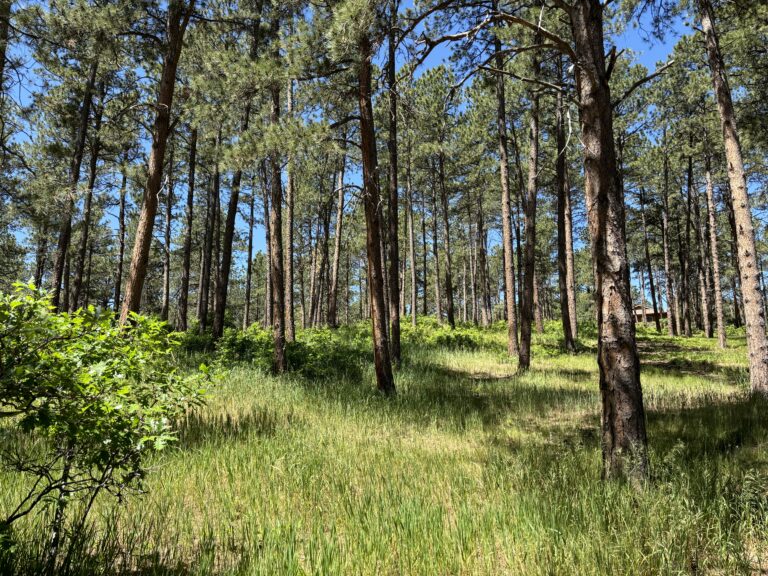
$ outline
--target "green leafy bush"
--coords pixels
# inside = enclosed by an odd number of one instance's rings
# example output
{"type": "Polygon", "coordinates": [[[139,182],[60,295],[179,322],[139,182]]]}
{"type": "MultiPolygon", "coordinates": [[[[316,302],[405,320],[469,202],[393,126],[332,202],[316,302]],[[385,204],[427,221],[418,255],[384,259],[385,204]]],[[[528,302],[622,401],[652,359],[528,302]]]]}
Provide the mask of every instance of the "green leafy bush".
{"type": "Polygon", "coordinates": [[[165,447],[176,438],[173,424],[191,407],[201,404],[204,398],[199,376],[184,377],[176,372],[174,353],[179,338],[162,322],[136,315],[124,326],[119,326],[111,313],[97,313],[92,307],[70,314],[54,313],[45,294],[30,286],[16,285],[13,294],[0,294],[0,462],[4,469],[30,477],[27,494],[5,518],[0,518],[0,540],[10,541],[12,523],[41,507],[53,507],[49,556],[54,563],[64,529],[73,535],[84,527],[88,512],[97,494],[106,492],[120,499],[129,493],[141,490],[148,455],[165,447]]]}

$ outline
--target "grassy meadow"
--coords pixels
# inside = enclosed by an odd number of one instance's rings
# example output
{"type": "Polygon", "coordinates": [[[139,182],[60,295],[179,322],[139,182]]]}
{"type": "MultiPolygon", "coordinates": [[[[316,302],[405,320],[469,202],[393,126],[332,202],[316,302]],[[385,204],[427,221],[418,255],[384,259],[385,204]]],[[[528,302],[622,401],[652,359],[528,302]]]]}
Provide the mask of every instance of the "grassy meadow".
{"type": "MultiPolygon", "coordinates": [[[[561,353],[556,323],[535,338],[532,371],[518,378],[515,362],[504,356],[504,328],[479,331],[474,344],[405,341],[403,365],[397,373],[398,396],[389,400],[376,393],[369,359],[353,359],[328,377],[270,376],[252,363],[220,362],[207,406],[182,424],[178,443],[155,460],[146,481],[146,493],[117,506],[106,498],[98,501],[89,537],[72,549],[68,563],[72,574],[179,574],[529,575],[768,574],[768,402],[748,397],[744,336],[731,332],[726,352],[705,338],[673,339],[639,327],[653,481],[642,491],[600,479],[599,398],[594,339],[584,336],[579,355],[561,353]]],[[[39,518],[28,518],[18,526],[18,544],[0,567],[8,573],[33,574],[45,539],[38,529],[39,518]]],[[[16,475],[0,475],[0,511],[5,511],[23,491],[16,475]]]]}

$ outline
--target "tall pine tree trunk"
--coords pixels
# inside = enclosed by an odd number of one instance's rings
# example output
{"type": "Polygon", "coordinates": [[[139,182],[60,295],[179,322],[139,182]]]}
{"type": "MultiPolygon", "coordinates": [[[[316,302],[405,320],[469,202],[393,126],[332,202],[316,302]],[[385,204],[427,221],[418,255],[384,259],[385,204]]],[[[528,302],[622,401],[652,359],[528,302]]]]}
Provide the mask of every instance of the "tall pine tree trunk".
{"type": "Polygon", "coordinates": [[[147,184],[137,227],[125,297],[120,316],[121,323],[126,322],[130,313],[139,311],[143,288],[146,275],[155,217],[158,205],[158,196],[161,186],[164,161],[167,142],[170,130],[170,120],[176,81],[176,73],[183,43],[184,34],[193,11],[195,0],[170,0],[168,7],[165,49],[152,134],[152,143],[148,167],[147,184]]]}
{"type": "Polygon", "coordinates": [[[712,263],[713,275],[714,295],[718,341],[720,348],[726,349],[726,336],[723,305],[720,271],[717,232],[716,209],[715,207],[713,185],[709,154],[705,158],[706,195],[709,226],[709,241],[710,255],[712,263]]]}
{"type": "Polygon", "coordinates": [[[194,208],[194,198],[196,167],[197,141],[198,134],[197,129],[192,129],[190,135],[188,169],[188,183],[185,218],[186,221],[182,260],[181,283],[179,299],[179,315],[177,327],[179,331],[186,331],[188,327],[188,307],[190,278],[194,208]]]}
{"type": "Polygon", "coordinates": [[[80,176],[80,172],[83,159],[90,116],[91,101],[98,68],[98,61],[94,61],[90,66],[88,79],[86,83],[81,106],[79,124],[76,135],[74,152],[70,164],[70,190],[65,205],[58,237],[53,279],[52,294],[52,305],[57,310],[68,306],[69,290],[64,290],[63,299],[61,293],[65,266],[72,233],[72,221],[80,176]]]}
{"type": "Polygon", "coordinates": [[[103,113],[103,101],[106,89],[102,81],[98,90],[102,104],[97,107],[94,116],[94,132],[89,162],[87,190],[84,204],[81,234],[76,263],[72,296],[70,306],[71,311],[79,307],[90,237],[93,198],[97,176],[98,161],[101,145],[99,137],[103,113]]]}
{"type": "Polygon", "coordinates": [[[388,395],[394,394],[396,389],[393,376],[387,330],[387,320],[384,293],[384,273],[381,252],[381,228],[379,208],[380,200],[379,185],[377,173],[378,167],[372,99],[372,63],[373,51],[370,39],[362,34],[359,43],[359,60],[358,79],[361,149],[363,173],[363,195],[366,226],[366,248],[368,260],[368,278],[371,307],[374,360],[378,389],[388,395]]]}
{"type": "Polygon", "coordinates": [[[603,7],[600,0],[577,0],[570,12],[570,16],[577,60],[577,88],[579,96],[584,160],[586,201],[594,266],[598,331],[598,358],[602,404],[602,443],[604,476],[609,477],[625,476],[637,481],[644,480],[648,476],[647,442],[640,373],[640,364],[637,350],[626,249],[624,201],[618,179],[613,127],[613,114],[608,76],[606,70],[603,28],[603,7]]]}
{"type": "Polygon", "coordinates": [[[766,321],[760,284],[754,231],[741,148],[737,130],[736,118],[726,71],[715,26],[713,9],[709,0],[696,0],[706,42],[709,64],[722,127],[734,215],[737,229],[737,246],[739,257],[739,270],[744,306],[750,373],[750,384],[753,391],[768,395],[768,337],[766,333],[766,321]]]}
{"type": "Polygon", "coordinates": [[[644,191],[641,187],[640,196],[640,202],[642,225],[643,229],[645,261],[649,279],[651,298],[654,315],[655,326],[657,332],[661,333],[660,315],[656,293],[656,287],[654,279],[651,259],[650,254],[650,244],[647,226],[645,210],[645,200],[644,191]]]}
{"type": "Polygon", "coordinates": [[[399,223],[398,196],[398,144],[397,140],[398,118],[398,101],[396,79],[396,36],[399,0],[389,0],[389,10],[390,14],[388,48],[387,78],[389,113],[389,126],[387,142],[387,148],[389,157],[388,190],[388,246],[389,272],[388,276],[389,300],[389,324],[390,328],[389,341],[392,361],[396,366],[400,364],[401,356],[400,331],[400,314],[399,310],[400,296],[400,274],[398,228],[399,223]]]}
{"type": "MultiPolygon", "coordinates": [[[[282,215],[282,205],[283,201],[281,171],[281,165],[278,150],[272,150],[270,156],[271,178],[269,216],[270,270],[272,303],[271,307],[274,344],[274,360],[273,364],[275,372],[279,374],[287,370],[285,324],[285,305],[284,266],[282,232],[283,228],[282,215]]],[[[278,126],[280,115],[280,85],[274,85],[271,89],[271,97],[272,101],[270,121],[273,126],[278,126]]],[[[273,32],[277,31],[278,22],[276,17],[272,24],[273,32]]]]}
{"type": "Polygon", "coordinates": [[[673,284],[672,270],[670,260],[669,235],[669,212],[668,191],[669,169],[668,160],[666,152],[666,128],[664,134],[664,169],[663,167],[664,180],[662,192],[662,204],[661,208],[662,218],[662,239],[667,300],[667,318],[668,336],[674,336],[678,334],[679,326],[679,317],[673,313],[675,309],[675,298],[673,284]]]}
{"type": "Polygon", "coordinates": [[[445,286],[447,319],[451,329],[455,329],[455,311],[453,289],[453,278],[449,216],[449,204],[446,186],[445,167],[445,161],[444,154],[441,152],[438,158],[438,173],[440,188],[440,194],[442,211],[445,263],[445,286]]]}
{"type": "Polygon", "coordinates": [[[246,278],[245,293],[245,300],[243,318],[243,330],[245,330],[251,325],[251,305],[253,277],[253,238],[255,222],[255,191],[253,188],[250,195],[249,204],[248,235],[247,246],[246,278]]]}
{"type": "MultiPolygon", "coordinates": [[[[557,237],[558,259],[558,281],[559,285],[561,318],[566,351],[570,353],[575,352],[575,344],[571,323],[572,319],[571,306],[571,291],[569,287],[568,268],[568,239],[567,229],[571,224],[567,215],[569,207],[568,197],[570,192],[566,174],[567,151],[566,147],[565,124],[563,110],[564,105],[562,92],[558,92],[556,107],[556,140],[557,148],[556,171],[557,206],[557,237]]],[[[562,77],[562,59],[560,59],[559,67],[562,77]]]]}
{"type": "Polygon", "coordinates": [[[342,155],[339,162],[339,166],[337,174],[336,191],[337,195],[336,218],[334,246],[334,253],[332,265],[331,278],[329,289],[328,322],[331,327],[338,327],[338,281],[341,253],[341,244],[343,229],[343,221],[345,190],[344,187],[345,155],[342,155]]]}
{"type": "MultiPolygon", "coordinates": [[[[525,240],[523,257],[524,263],[523,285],[521,286],[522,302],[520,324],[519,371],[526,371],[530,368],[531,350],[532,322],[534,318],[534,292],[536,288],[535,269],[536,219],[538,180],[539,124],[539,95],[535,92],[531,92],[531,99],[529,133],[529,154],[527,187],[524,205],[525,227],[525,240]]],[[[533,69],[534,78],[538,77],[540,66],[538,60],[534,56],[533,69]]]]}
{"type": "MultiPolygon", "coordinates": [[[[287,165],[286,178],[286,190],[285,239],[284,262],[285,280],[285,311],[286,315],[285,322],[286,342],[295,342],[294,281],[293,251],[294,233],[294,206],[295,202],[294,177],[294,164],[292,156],[289,156],[287,165]]],[[[292,118],[294,105],[293,80],[289,78],[287,93],[287,115],[292,118]]]]}
{"type": "Polygon", "coordinates": [[[174,165],[174,150],[172,145],[169,156],[168,174],[167,179],[166,204],[164,234],[163,265],[163,291],[162,304],[160,316],[162,320],[167,321],[169,316],[170,300],[170,294],[171,238],[174,197],[173,192],[174,184],[173,175],[174,165]]]}
{"type": "MultiPolygon", "coordinates": [[[[519,352],[515,286],[515,274],[513,252],[512,210],[511,205],[506,110],[505,84],[503,74],[498,72],[495,79],[496,85],[497,130],[498,138],[502,215],[502,244],[504,275],[504,283],[505,305],[507,320],[507,351],[510,356],[517,356],[519,352]]],[[[500,40],[496,37],[494,44],[496,66],[499,70],[503,70],[504,58],[502,53],[500,40]]],[[[485,317],[485,305],[483,305],[483,324],[487,325],[488,321],[485,317]]],[[[478,266],[484,266],[486,258],[482,258],[482,263],[478,262],[478,266]]]]}
{"type": "Polygon", "coordinates": [[[121,302],[125,248],[126,224],[126,204],[127,182],[127,152],[121,167],[121,183],[119,195],[118,229],[117,233],[118,247],[118,258],[116,267],[113,310],[116,312],[120,308],[121,302]]]}
{"type": "Polygon", "coordinates": [[[407,219],[409,248],[409,259],[411,263],[411,279],[410,310],[412,327],[417,325],[417,298],[418,292],[415,241],[414,221],[413,212],[413,195],[411,165],[411,143],[409,138],[407,151],[408,159],[406,169],[407,203],[407,219]]]}

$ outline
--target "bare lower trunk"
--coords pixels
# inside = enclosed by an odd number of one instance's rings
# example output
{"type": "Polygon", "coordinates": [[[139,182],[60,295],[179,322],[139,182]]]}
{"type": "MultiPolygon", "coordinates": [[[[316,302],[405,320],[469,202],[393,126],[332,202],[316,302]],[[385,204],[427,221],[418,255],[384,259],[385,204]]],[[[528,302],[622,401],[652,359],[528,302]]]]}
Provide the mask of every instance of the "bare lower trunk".
{"type": "Polygon", "coordinates": [[[120,316],[121,323],[126,322],[131,312],[138,312],[145,280],[154,224],[157,208],[167,141],[170,130],[170,122],[176,79],[176,72],[183,43],[184,34],[195,4],[195,0],[184,2],[180,0],[170,0],[168,8],[165,53],[164,56],[152,135],[152,144],[148,167],[147,184],[137,227],[125,297],[120,316]]]}
{"type": "Polygon", "coordinates": [[[174,152],[172,147],[170,152],[167,182],[165,222],[164,231],[163,268],[163,294],[161,311],[160,316],[161,320],[167,321],[169,316],[170,298],[171,232],[172,221],[173,213],[172,212],[174,200],[173,191],[174,184],[173,177],[173,172],[174,152]]]}
{"type": "MultiPolygon", "coordinates": [[[[515,274],[513,252],[512,210],[511,206],[509,170],[508,145],[506,119],[506,102],[504,77],[502,73],[497,73],[496,80],[497,128],[499,145],[499,163],[501,187],[502,221],[502,249],[503,257],[505,305],[507,320],[507,351],[510,356],[517,356],[519,352],[515,286],[515,274]]],[[[499,70],[503,69],[504,58],[501,52],[501,41],[497,38],[494,42],[494,49],[496,53],[496,65],[499,70]]],[[[487,325],[488,321],[484,316],[482,324],[487,325]]],[[[485,264],[485,258],[481,264],[485,264]]]]}
{"type": "Polygon", "coordinates": [[[438,322],[442,324],[442,297],[441,284],[440,261],[438,245],[439,244],[438,233],[438,217],[436,192],[433,188],[432,201],[432,248],[434,260],[435,278],[435,315],[438,322]]]}
{"type": "Polygon", "coordinates": [[[85,147],[89,121],[92,95],[95,84],[98,67],[98,60],[91,64],[80,110],[80,121],[75,140],[75,146],[70,165],[70,187],[65,205],[58,237],[56,255],[54,263],[52,294],[52,305],[57,310],[68,306],[68,291],[64,291],[64,298],[61,297],[64,267],[70,243],[72,230],[72,219],[75,207],[75,200],[80,177],[80,173],[85,147]]]}
{"type": "Polygon", "coordinates": [[[453,290],[453,277],[451,247],[451,240],[449,218],[449,204],[447,194],[445,179],[445,161],[444,157],[441,153],[438,159],[438,170],[440,186],[440,193],[442,209],[444,251],[445,257],[445,286],[447,319],[451,329],[455,329],[455,312],[453,290]]]}
{"type": "Polygon", "coordinates": [[[417,292],[418,294],[417,279],[415,241],[413,209],[413,194],[411,176],[411,147],[409,138],[408,145],[408,161],[406,169],[407,203],[407,217],[409,248],[409,259],[411,263],[411,284],[410,305],[411,323],[415,328],[417,321],[417,292]]]}
{"type": "Polygon", "coordinates": [[[216,215],[218,204],[217,199],[220,192],[220,174],[218,160],[218,150],[221,138],[220,131],[216,143],[213,180],[207,199],[207,215],[205,223],[205,232],[203,254],[201,264],[201,272],[200,285],[198,293],[198,320],[200,333],[204,333],[208,327],[210,284],[213,261],[213,253],[216,215]]]}
{"type": "Polygon", "coordinates": [[[696,0],[706,42],[710,68],[723,132],[733,208],[737,229],[737,245],[739,257],[739,269],[744,306],[750,373],[751,390],[768,395],[768,337],[766,333],[766,320],[760,284],[754,230],[740,143],[737,130],[736,118],[724,64],[715,27],[713,10],[709,0],[696,0]]]}
{"type": "Polygon", "coordinates": [[[245,330],[251,325],[251,302],[253,267],[253,237],[255,221],[255,190],[252,189],[249,201],[248,235],[247,246],[246,279],[245,294],[245,301],[243,317],[243,330],[245,330]]]}
{"type": "Polygon", "coordinates": [[[662,193],[662,205],[661,209],[662,217],[662,238],[667,301],[667,318],[668,336],[674,336],[678,334],[678,318],[673,313],[675,306],[675,299],[673,287],[672,269],[670,263],[669,236],[669,223],[668,188],[669,170],[668,161],[666,153],[666,129],[664,135],[664,183],[662,193]]]}
{"type": "Polygon", "coordinates": [[[179,299],[179,315],[177,327],[179,331],[186,331],[188,327],[188,305],[191,268],[192,235],[193,231],[194,201],[197,144],[198,129],[192,129],[190,134],[189,168],[185,218],[186,222],[182,260],[181,283],[179,299]]]}
{"type": "MultiPolygon", "coordinates": [[[[287,166],[286,181],[285,249],[284,255],[285,259],[285,311],[286,315],[285,322],[286,341],[292,343],[295,339],[294,282],[293,250],[294,232],[294,206],[295,202],[294,177],[294,166],[293,159],[289,157],[287,166]]],[[[287,94],[288,98],[287,105],[287,111],[289,118],[293,116],[294,99],[293,90],[293,80],[289,78],[287,94]]]]}
{"type": "Polygon", "coordinates": [[[654,280],[652,264],[650,254],[650,244],[647,226],[645,210],[645,199],[644,192],[641,188],[640,196],[641,208],[641,215],[644,239],[644,250],[646,267],[649,279],[651,298],[654,315],[655,326],[657,332],[661,332],[660,316],[659,307],[657,302],[656,289],[656,285],[654,280]]]}
{"type": "Polygon", "coordinates": [[[387,142],[387,147],[389,159],[388,186],[388,242],[389,272],[388,276],[389,300],[389,342],[392,362],[397,366],[401,360],[400,325],[400,273],[398,228],[399,224],[398,171],[398,144],[397,140],[398,118],[398,95],[396,81],[396,34],[398,19],[398,10],[399,0],[389,0],[390,21],[389,26],[387,73],[387,78],[389,113],[389,126],[387,142]]]}
{"type": "Polygon", "coordinates": [[[344,184],[345,158],[343,155],[340,159],[336,187],[337,196],[336,217],[336,225],[334,245],[334,252],[329,293],[328,322],[331,327],[338,327],[338,314],[337,310],[338,292],[338,280],[341,252],[341,243],[343,228],[344,199],[345,197],[344,184]]]}
{"type": "Polygon", "coordinates": [[[126,224],[126,203],[127,181],[127,166],[126,168],[127,159],[125,159],[121,168],[121,183],[119,195],[118,229],[117,233],[118,247],[118,258],[115,275],[115,281],[113,310],[116,312],[119,308],[121,303],[121,295],[123,275],[125,246],[126,224]]]}
{"type": "Polygon", "coordinates": [[[387,331],[387,320],[384,293],[384,283],[383,264],[381,256],[381,227],[379,211],[380,196],[377,175],[377,156],[372,102],[371,61],[373,55],[371,42],[365,35],[360,38],[359,50],[360,58],[358,76],[361,147],[363,172],[363,192],[366,227],[366,248],[368,260],[368,277],[371,302],[374,360],[378,389],[388,395],[395,394],[395,389],[387,331]]]}
{"type": "Polygon", "coordinates": [[[720,348],[726,348],[726,338],[720,270],[717,233],[716,212],[714,201],[713,185],[710,164],[710,159],[708,155],[706,158],[706,191],[707,209],[709,225],[709,245],[712,264],[713,274],[714,295],[718,341],[720,348]]]}
{"type": "Polygon", "coordinates": [[[96,110],[94,124],[94,133],[88,169],[88,181],[83,213],[82,228],[76,263],[72,296],[70,306],[71,310],[77,309],[80,304],[80,300],[86,263],[86,259],[90,238],[93,198],[96,181],[99,155],[101,147],[99,137],[103,113],[103,100],[105,92],[105,85],[101,81],[99,91],[102,103],[96,110]]]}
{"type": "MultiPolygon", "coordinates": [[[[536,288],[535,275],[536,215],[538,183],[539,123],[539,96],[535,93],[531,93],[531,100],[529,134],[529,146],[528,179],[524,206],[525,224],[525,241],[523,257],[524,263],[523,285],[521,286],[522,300],[520,324],[519,371],[525,371],[529,369],[531,356],[531,341],[532,323],[534,319],[534,292],[536,288]]],[[[534,77],[538,76],[539,66],[538,61],[534,59],[534,77]]]]}
{"type": "MultiPolygon", "coordinates": [[[[567,229],[572,226],[569,199],[570,194],[569,185],[566,174],[567,164],[567,157],[563,94],[558,91],[556,109],[556,138],[557,149],[556,172],[557,206],[557,238],[558,260],[558,278],[560,297],[560,307],[565,347],[566,351],[570,353],[575,352],[575,339],[572,324],[575,311],[571,310],[572,302],[575,298],[573,287],[570,283],[573,278],[573,255],[572,236],[567,229]],[[571,277],[569,279],[569,250],[570,254],[571,277]]],[[[559,66],[562,77],[562,59],[560,59],[559,66]]]]}
{"type": "MultiPolygon", "coordinates": [[[[285,325],[285,299],[283,245],[282,236],[283,225],[282,220],[282,201],[281,163],[277,150],[273,150],[270,155],[271,179],[271,191],[269,216],[270,244],[270,266],[272,301],[272,320],[274,343],[274,369],[277,374],[284,372],[287,368],[285,325]]],[[[271,124],[276,127],[279,123],[280,107],[280,87],[276,85],[271,88],[272,101],[271,116],[271,124]]],[[[277,19],[273,23],[273,30],[277,30],[277,19]]]]}
{"type": "Polygon", "coordinates": [[[602,443],[604,475],[608,477],[626,476],[636,481],[643,481],[648,475],[646,427],[631,297],[626,247],[624,202],[619,184],[612,122],[613,114],[606,68],[601,4],[599,0],[577,0],[570,13],[577,58],[577,88],[580,102],[585,174],[586,201],[595,274],[596,300],[598,328],[598,358],[602,404],[602,443]]]}

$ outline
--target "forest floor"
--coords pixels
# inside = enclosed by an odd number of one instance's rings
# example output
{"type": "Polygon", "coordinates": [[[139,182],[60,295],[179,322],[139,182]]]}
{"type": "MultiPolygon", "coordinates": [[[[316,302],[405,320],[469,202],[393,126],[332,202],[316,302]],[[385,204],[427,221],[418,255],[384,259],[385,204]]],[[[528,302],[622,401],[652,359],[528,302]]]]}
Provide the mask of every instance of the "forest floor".
{"type": "MultiPolygon", "coordinates": [[[[749,397],[744,336],[731,334],[727,351],[716,350],[716,341],[702,338],[672,339],[640,327],[639,337],[653,479],[644,490],[601,480],[598,377],[593,339],[582,339],[580,354],[562,354],[555,323],[535,338],[532,371],[518,378],[515,363],[504,356],[504,330],[488,331],[486,345],[474,350],[405,346],[403,365],[397,374],[398,397],[386,400],[373,390],[373,371],[366,366],[360,374],[315,383],[295,376],[274,378],[246,365],[227,368],[212,387],[208,406],[184,425],[178,445],[156,461],[146,480],[147,495],[129,500],[117,510],[102,504],[97,523],[112,529],[100,533],[88,559],[82,557],[82,574],[187,574],[563,574],[768,574],[768,403],[749,397]]],[[[15,492],[0,475],[0,509],[15,492]]]]}

